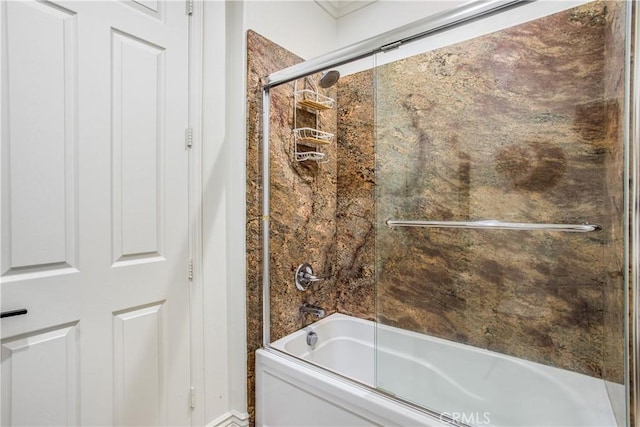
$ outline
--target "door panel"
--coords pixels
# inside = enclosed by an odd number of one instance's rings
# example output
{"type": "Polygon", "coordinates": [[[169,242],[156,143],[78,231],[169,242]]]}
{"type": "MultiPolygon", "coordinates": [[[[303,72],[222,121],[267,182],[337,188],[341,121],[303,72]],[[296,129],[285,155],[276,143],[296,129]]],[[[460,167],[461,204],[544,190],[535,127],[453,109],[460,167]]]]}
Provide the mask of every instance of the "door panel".
{"type": "Polygon", "coordinates": [[[6,99],[10,106],[6,124],[8,151],[3,157],[3,193],[7,198],[7,203],[3,203],[3,217],[2,266],[2,277],[17,279],[36,271],[44,273],[75,266],[77,216],[75,205],[76,184],[74,167],[77,123],[74,112],[76,95],[75,42],[76,15],[71,11],[46,3],[27,4],[20,2],[6,2],[2,23],[7,33],[8,40],[20,40],[20,45],[11,44],[5,53],[7,86],[6,99]],[[29,108],[14,108],[18,103],[29,108]]]}
{"type": "Polygon", "coordinates": [[[166,326],[162,324],[164,320],[163,302],[145,307],[138,307],[124,312],[114,313],[114,353],[115,401],[116,425],[166,425],[166,411],[167,401],[163,370],[167,347],[166,326]],[[128,403],[135,401],[135,406],[128,403]]]}
{"type": "Polygon", "coordinates": [[[114,30],[112,35],[113,55],[112,113],[113,121],[112,136],[113,218],[114,222],[113,235],[114,259],[116,263],[134,260],[152,260],[162,256],[164,221],[164,179],[164,128],[165,96],[163,84],[165,72],[165,49],[149,42],[114,30]]]}
{"type": "Polygon", "coordinates": [[[2,397],[12,396],[8,403],[3,401],[2,414],[2,424],[23,426],[34,425],[75,425],[79,422],[78,351],[77,345],[78,333],[77,323],[37,332],[3,341],[2,346],[2,397]]]}
{"type": "Polygon", "coordinates": [[[187,278],[188,240],[188,157],[184,141],[188,101],[188,20],[182,2],[22,2],[0,3],[0,18],[5,31],[2,42],[2,279],[2,311],[27,307],[28,315],[2,320],[2,425],[26,424],[87,425],[186,425],[190,423],[189,282],[187,278]],[[60,391],[70,381],[75,381],[71,396],[60,391]],[[11,386],[5,386],[5,372],[11,377],[11,386]],[[61,371],[61,366],[75,366],[74,370],[61,371]]]}
{"type": "Polygon", "coordinates": [[[124,1],[124,3],[139,11],[157,19],[165,22],[164,3],[160,1],[146,0],[142,0],[140,1],[124,1]]]}

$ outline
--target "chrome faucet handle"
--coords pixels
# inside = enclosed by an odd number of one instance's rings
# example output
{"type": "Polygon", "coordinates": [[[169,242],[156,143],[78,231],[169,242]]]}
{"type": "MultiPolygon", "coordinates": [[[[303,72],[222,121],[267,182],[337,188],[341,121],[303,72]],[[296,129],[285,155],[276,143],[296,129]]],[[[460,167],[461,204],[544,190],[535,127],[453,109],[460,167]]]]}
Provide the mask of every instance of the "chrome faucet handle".
{"type": "Polygon", "coordinates": [[[311,274],[305,273],[304,278],[311,282],[322,281],[326,279],[328,277],[322,276],[316,276],[311,274]]]}
{"type": "Polygon", "coordinates": [[[314,282],[325,280],[325,279],[329,277],[317,276],[313,274],[313,269],[311,265],[307,263],[302,263],[297,267],[295,274],[295,283],[298,290],[304,291],[314,282]]]}

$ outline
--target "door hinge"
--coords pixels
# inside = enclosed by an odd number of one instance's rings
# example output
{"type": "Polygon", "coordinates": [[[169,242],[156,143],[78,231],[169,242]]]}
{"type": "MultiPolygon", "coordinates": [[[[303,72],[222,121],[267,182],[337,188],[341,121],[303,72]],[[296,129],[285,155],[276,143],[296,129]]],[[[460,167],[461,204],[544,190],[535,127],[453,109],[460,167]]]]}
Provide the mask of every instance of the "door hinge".
{"type": "Polygon", "coordinates": [[[191,16],[193,13],[193,0],[186,0],[186,14],[187,16],[191,16]]]}
{"type": "Polygon", "coordinates": [[[185,139],[186,147],[188,148],[192,148],[193,144],[193,128],[190,126],[188,126],[185,130],[185,139]]]}
{"type": "Polygon", "coordinates": [[[191,258],[189,258],[188,265],[188,279],[191,280],[193,279],[193,259],[191,258]]]}
{"type": "Polygon", "coordinates": [[[189,404],[191,409],[195,409],[196,405],[196,391],[194,386],[190,387],[189,400],[189,404]]]}

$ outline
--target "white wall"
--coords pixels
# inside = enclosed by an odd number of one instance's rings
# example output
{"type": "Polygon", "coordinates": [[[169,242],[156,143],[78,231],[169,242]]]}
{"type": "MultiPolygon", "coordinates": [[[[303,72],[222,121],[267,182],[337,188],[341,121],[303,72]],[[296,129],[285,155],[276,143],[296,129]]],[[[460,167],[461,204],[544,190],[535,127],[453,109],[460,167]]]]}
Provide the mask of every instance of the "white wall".
{"type": "Polygon", "coordinates": [[[245,234],[246,154],[246,31],[250,28],[303,58],[317,56],[333,49],[335,44],[335,21],[313,1],[206,1],[202,3],[204,18],[203,104],[202,131],[203,242],[204,354],[204,393],[205,419],[208,425],[217,426],[243,425],[247,422],[246,371],[246,315],[245,306],[246,284],[245,234]]]}
{"type": "Polygon", "coordinates": [[[304,59],[309,59],[331,51],[336,48],[336,35],[337,25],[336,20],[327,13],[316,3],[310,0],[295,1],[269,0],[250,0],[245,2],[244,30],[251,29],[304,59]]]}
{"type": "MultiPolygon", "coordinates": [[[[204,80],[203,85],[202,149],[203,161],[202,181],[203,195],[203,261],[204,335],[204,380],[203,401],[205,408],[205,422],[221,426],[230,416],[229,410],[246,406],[242,401],[234,403],[229,384],[244,380],[235,373],[239,367],[231,367],[231,350],[235,344],[229,333],[230,316],[228,308],[234,307],[240,312],[243,301],[232,301],[228,296],[230,274],[227,269],[230,253],[226,241],[228,217],[227,207],[228,177],[228,141],[226,132],[227,120],[226,86],[232,75],[226,71],[229,47],[227,41],[228,28],[226,19],[227,7],[226,2],[203,2],[204,23],[203,36],[204,40],[203,61],[204,80]]],[[[242,327],[233,332],[243,334],[242,327]]]]}
{"type": "Polygon", "coordinates": [[[458,6],[467,2],[467,0],[436,0],[424,1],[380,0],[338,19],[337,27],[336,42],[337,47],[344,47],[375,36],[384,32],[392,30],[420,19],[458,6]]]}

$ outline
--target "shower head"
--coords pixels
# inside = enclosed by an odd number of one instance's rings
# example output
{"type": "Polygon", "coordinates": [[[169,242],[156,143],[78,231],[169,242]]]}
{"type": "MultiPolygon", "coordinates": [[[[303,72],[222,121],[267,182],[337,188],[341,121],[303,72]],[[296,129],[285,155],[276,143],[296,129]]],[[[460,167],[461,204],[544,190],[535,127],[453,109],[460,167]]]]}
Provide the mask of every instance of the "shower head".
{"type": "Polygon", "coordinates": [[[319,86],[323,88],[328,88],[336,84],[340,77],[340,73],[336,70],[332,70],[323,72],[318,82],[319,86]]]}

